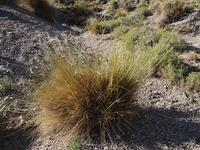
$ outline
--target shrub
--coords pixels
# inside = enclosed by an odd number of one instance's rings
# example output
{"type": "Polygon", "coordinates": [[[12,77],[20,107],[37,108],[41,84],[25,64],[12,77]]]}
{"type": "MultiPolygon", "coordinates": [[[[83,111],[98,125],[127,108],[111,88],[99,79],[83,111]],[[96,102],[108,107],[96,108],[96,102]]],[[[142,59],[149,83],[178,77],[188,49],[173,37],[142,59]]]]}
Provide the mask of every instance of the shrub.
{"type": "Polygon", "coordinates": [[[53,55],[52,58],[53,69],[51,73],[36,91],[36,95],[33,99],[40,108],[35,118],[37,123],[37,131],[40,136],[50,135],[54,134],[58,140],[67,140],[74,134],[87,136],[89,134],[100,130],[101,136],[101,141],[104,142],[107,135],[111,141],[115,135],[119,133],[123,133],[125,128],[134,125],[134,121],[130,120],[137,114],[136,95],[141,85],[151,72],[149,65],[153,63],[154,59],[154,56],[158,57],[159,53],[156,51],[160,49],[156,49],[150,53],[146,52],[137,54],[137,58],[125,51],[112,54],[106,62],[95,59],[92,63],[88,60],[81,62],[77,62],[78,59],[75,59],[71,56],[67,56],[63,59],[58,55],[53,55]]]}
{"type": "Polygon", "coordinates": [[[153,29],[149,27],[136,27],[128,32],[122,39],[122,44],[124,49],[131,51],[133,53],[138,50],[143,51],[150,51],[156,47],[160,48],[161,52],[161,53],[164,57],[160,60],[159,56],[156,60],[160,63],[159,64],[155,69],[153,75],[156,76],[160,76],[165,78],[169,80],[170,82],[175,83],[181,83],[183,79],[183,76],[185,72],[185,68],[182,59],[179,58],[175,51],[183,51],[183,49],[187,47],[186,46],[185,42],[177,35],[173,33],[168,32],[162,29],[153,29]]]}
{"type": "Polygon", "coordinates": [[[90,19],[89,24],[87,27],[87,29],[91,31],[92,33],[97,34],[108,33],[112,32],[114,28],[120,25],[120,23],[116,20],[110,20],[100,21],[96,19],[90,19]]]}
{"type": "Polygon", "coordinates": [[[32,11],[38,16],[39,16],[48,21],[53,22],[55,21],[56,13],[56,9],[50,4],[48,0],[20,0],[20,2],[21,4],[26,6],[27,7],[32,11]]]}
{"type": "Polygon", "coordinates": [[[149,47],[152,47],[157,44],[167,40],[167,44],[169,44],[170,48],[168,49],[173,48],[174,51],[178,51],[179,52],[184,50],[185,48],[186,50],[186,44],[182,38],[181,40],[181,37],[174,33],[168,32],[163,29],[153,29],[149,27],[144,26],[142,27],[138,27],[134,28],[124,35],[122,39],[122,44],[123,48],[130,51],[134,51],[136,48],[140,48],[140,49],[144,48],[145,49],[149,47]]]}
{"type": "Polygon", "coordinates": [[[95,14],[95,12],[101,11],[100,10],[100,9],[97,4],[91,3],[92,4],[88,3],[80,2],[73,5],[74,6],[69,6],[65,9],[65,13],[68,15],[68,19],[67,17],[66,22],[69,24],[73,24],[77,25],[82,26],[86,25],[87,23],[88,18],[95,14]]]}
{"type": "Polygon", "coordinates": [[[190,73],[186,79],[186,87],[191,90],[193,90],[200,91],[200,72],[194,72],[190,73]]]}
{"type": "Polygon", "coordinates": [[[172,51],[173,52],[168,53],[166,56],[159,65],[159,67],[157,71],[159,71],[155,74],[159,76],[160,76],[166,79],[171,83],[173,84],[177,84],[179,85],[183,83],[184,81],[184,76],[186,72],[186,69],[182,59],[177,55],[179,54],[177,54],[172,51]]]}
{"type": "Polygon", "coordinates": [[[6,93],[4,92],[6,92],[12,88],[12,83],[11,78],[10,80],[7,76],[0,79],[0,92],[6,93]]]}
{"type": "Polygon", "coordinates": [[[161,15],[161,22],[164,23],[170,23],[180,20],[185,14],[186,13],[190,12],[195,8],[191,5],[186,5],[186,3],[182,0],[171,0],[163,1],[165,0],[160,0],[159,4],[156,10],[156,12],[160,17],[161,15]]]}
{"type": "Polygon", "coordinates": [[[115,38],[121,38],[121,36],[122,36],[130,30],[130,27],[124,26],[126,25],[122,25],[120,26],[115,28],[113,32],[114,39],[115,38]]]}

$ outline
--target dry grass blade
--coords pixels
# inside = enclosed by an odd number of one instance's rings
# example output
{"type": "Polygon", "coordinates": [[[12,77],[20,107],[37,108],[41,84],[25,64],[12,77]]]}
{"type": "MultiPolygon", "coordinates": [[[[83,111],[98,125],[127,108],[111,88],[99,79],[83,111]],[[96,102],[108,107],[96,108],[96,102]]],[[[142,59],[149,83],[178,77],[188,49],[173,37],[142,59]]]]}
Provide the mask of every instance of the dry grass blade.
{"type": "Polygon", "coordinates": [[[37,123],[37,131],[41,136],[52,135],[56,135],[58,140],[67,141],[72,136],[77,134],[87,136],[97,131],[100,131],[101,137],[101,141],[104,142],[107,136],[112,141],[116,134],[123,133],[125,128],[130,128],[135,123],[129,120],[137,114],[136,99],[136,95],[141,85],[146,77],[151,74],[152,69],[151,68],[152,62],[146,61],[148,60],[153,62],[156,50],[150,54],[148,53],[141,53],[137,55],[130,55],[130,53],[125,51],[121,52],[116,52],[110,55],[108,62],[102,62],[97,59],[93,60],[92,63],[88,59],[80,63],[72,56],[66,56],[65,59],[56,53],[52,55],[53,61],[52,59],[53,68],[52,72],[37,90],[34,100],[40,108],[35,119],[37,123]]]}

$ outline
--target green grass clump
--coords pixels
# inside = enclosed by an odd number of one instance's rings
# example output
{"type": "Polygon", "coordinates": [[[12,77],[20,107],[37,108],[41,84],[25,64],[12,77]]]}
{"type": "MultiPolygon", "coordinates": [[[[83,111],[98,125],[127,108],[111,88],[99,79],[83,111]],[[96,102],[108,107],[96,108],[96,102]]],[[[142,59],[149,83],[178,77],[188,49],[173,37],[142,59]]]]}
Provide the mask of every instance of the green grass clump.
{"type": "Polygon", "coordinates": [[[177,34],[166,31],[163,29],[153,29],[149,27],[144,26],[142,27],[138,27],[134,28],[131,30],[126,34],[124,36],[122,39],[122,44],[124,49],[131,51],[133,51],[139,48],[140,49],[147,49],[154,46],[155,45],[161,43],[167,39],[167,44],[171,47],[169,48],[173,48],[174,51],[178,51],[179,52],[184,50],[185,48],[186,50],[186,44],[183,39],[179,36],[177,34]]]}
{"type": "Polygon", "coordinates": [[[58,55],[53,55],[52,64],[53,68],[51,73],[36,91],[36,95],[33,99],[35,103],[39,106],[38,112],[35,118],[37,127],[36,131],[42,136],[49,135],[55,135],[58,140],[67,140],[74,135],[83,135],[87,137],[89,134],[99,131],[101,135],[101,141],[104,142],[107,135],[111,141],[119,133],[123,134],[125,131],[124,129],[132,127],[135,123],[132,120],[137,113],[136,99],[136,95],[143,81],[151,74],[151,70],[150,65],[156,60],[153,58],[160,56],[158,52],[160,49],[155,49],[150,53],[147,52],[143,53],[138,53],[136,58],[128,52],[124,51],[111,54],[107,61],[100,61],[96,58],[92,63],[88,60],[79,62],[75,58],[67,56],[63,59],[58,55]]]}
{"type": "Polygon", "coordinates": [[[115,28],[114,29],[113,34],[114,38],[121,38],[121,36],[128,32],[130,29],[130,27],[123,25],[120,26],[115,28]]]}
{"type": "Polygon", "coordinates": [[[0,78],[0,92],[4,93],[8,91],[12,88],[12,80],[10,79],[6,76],[7,77],[0,78]]]}
{"type": "Polygon", "coordinates": [[[34,13],[38,16],[43,18],[44,19],[48,21],[53,22],[55,21],[56,13],[56,9],[50,4],[48,0],[20,0],[20,2],[23,6],[24,5],[34,13]]]}
{"type": "Polygon", "coordinates": [[[116,20],[110,20],[100,21],[96,19],[91,19],[89,25],[87,27],[88,30],[95,34],[100,34],[105,33],[103,34],[109,33],[113,31],[115,27],[119,26],[121,24],[116,20]]]}
{"type": "Polygon", "coordinates": [[[186,79],[186,87],[191,90],[193,90],[200,91],[200,72],[194,72],[190,73],[186,79]]]}
{"type": "Polygon", "coordinates": [[[68,142],[68,150],[80,150],[81,145],[82,141],[81,137],[75,136],[73,136],[68,142]]]}
{"type": "Polygon", "coordinates": [[[165,56],[161,61],[159,57],[158,58],[159,64],[157,68],[154,71],[153,75],[155,76],[159,76],[163,77],[167,79],[172,83],[176,83],[178,84],[183,82],[183,76],[185,72],[185,68],[182,59],[179,58],[177,52],[183,51],[186,47],[185,43],[177,34],[168,32],[163,29],[151,29],[153,28],[142,26],[144,27],[138,27],[134,28],[124,35],[123,39],[122,37],[122,42],[123,48],[134,53],[139,50],[140,51],[150,51],[156,47],[160,47],[161,51],[161,55],[165,56]]]}

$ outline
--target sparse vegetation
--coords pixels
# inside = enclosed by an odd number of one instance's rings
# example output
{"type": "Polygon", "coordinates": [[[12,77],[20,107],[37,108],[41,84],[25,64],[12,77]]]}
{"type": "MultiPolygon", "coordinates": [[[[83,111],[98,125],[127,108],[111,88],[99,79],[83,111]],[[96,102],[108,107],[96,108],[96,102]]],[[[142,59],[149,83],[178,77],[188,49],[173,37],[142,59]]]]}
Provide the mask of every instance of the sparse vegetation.
{"type": "Polygon", "coordinates": [[[129,33],[125,34],[122,40],[122,44],[125,50],[128,50],[132,52],[140,50],[141,51],[150,51],[155,47],[160,46],[162,53],[165,56],[161,61],[158,57],[159,65],[156,69],[155,68],[154,75],[156,75],[161,76],[168,79],[170,82],[174,82],[181,83],[183,79],[183,75],[185,71],[184,66],[182,61],[177,55],[174,51],[183,51],[186,47],[186,45],[184,41],[177,35],[173,33],[168,32],[162,29],[153,29],[149,27],[137,27],[127,32],[129,33]]]}
{"type": "Polygon", "coordinates": [[[151,53],[147,52],[143,53],[137,53],[137,55],[130,55],[129,52],[121,51],[117,53],[111,54],[108,62],[102,62],[97,59],[92,63],[87,60],[77,64],[77,61],[71,57],[66,57],[65,61],[58,55],[54,56],[53,62],[54,68],[51,74],[41,85],[37,90],[36,96],[34,100],[40,108],[36,117],[37,126],[37,130],[41,136],[49,134],[55,134],[61,140],[66,140],[75,134],[87,136],[87,135],[96,131],[100,131],[101,135],[101,141],[104,142],[107,135],[111,141],[116,134],[125,132],[124,128],[130,127],[134,125],[134,121],[130,121],[137,113],[136,99],[136,94],[139,89],[141,84],[151,73],[153,67],[153,63],[155,68],[158,55],[160,56],[160,49],[155,48],[151,53]]]}
{"type": "Polygon", "coordinates": [[[195,7],[193,5],[185,4],[187,3],[183,0],[169,0],[165,1],[163,0],[159,0],[159,4],[156,10],[156,13],[161,17],[160,19],[163,24],[170,23],[180,20],[183,16],[184,18],[184,14],[192,11],[195,7]]]}
{"type": "Polygon", "coordinates": [[[50,4],[48,0],[20,0],[21,5],[24,5],[26,7],[38,16],[39,16],[48,21],[53,22],[55,21],[56,13],[56,9],[50,4]]]}
{"type": "Polygon", "coordinates": [[[10,79],[6,76],[0,79],[0,92],[4,93],[8,91],[12,88],[12,83],[11,79],[10,79]]]}
{"type": "Polygon", "coordinates": [[[193,90],[200,91],[200,72],[194,72],[190,73],[186,79],[186,87],[191,90],[193,90]]]}
{"type": "Polygon", "coordinates": [[[192,60],[196,61],[198,59],[198,55],[195,51],[191,51],[188,53],[188,57],[191,61],[192,60]]]}

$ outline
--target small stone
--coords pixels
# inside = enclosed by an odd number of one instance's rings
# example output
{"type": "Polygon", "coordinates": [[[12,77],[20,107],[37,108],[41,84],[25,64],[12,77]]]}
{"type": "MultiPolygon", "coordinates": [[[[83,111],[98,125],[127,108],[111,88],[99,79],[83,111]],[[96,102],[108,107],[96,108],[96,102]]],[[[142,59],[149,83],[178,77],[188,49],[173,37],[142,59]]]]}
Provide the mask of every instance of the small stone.
{"type": "Polygon", "coordinates": [[[186,93],[184,91],[181,96],[183,99],[187,99],[188,97],[186,93]]]}
{"type": "Polygon", "coordinates": [[[105,145],[104,150],[108,150],[108,147],[106,146],[105,145]]]}

